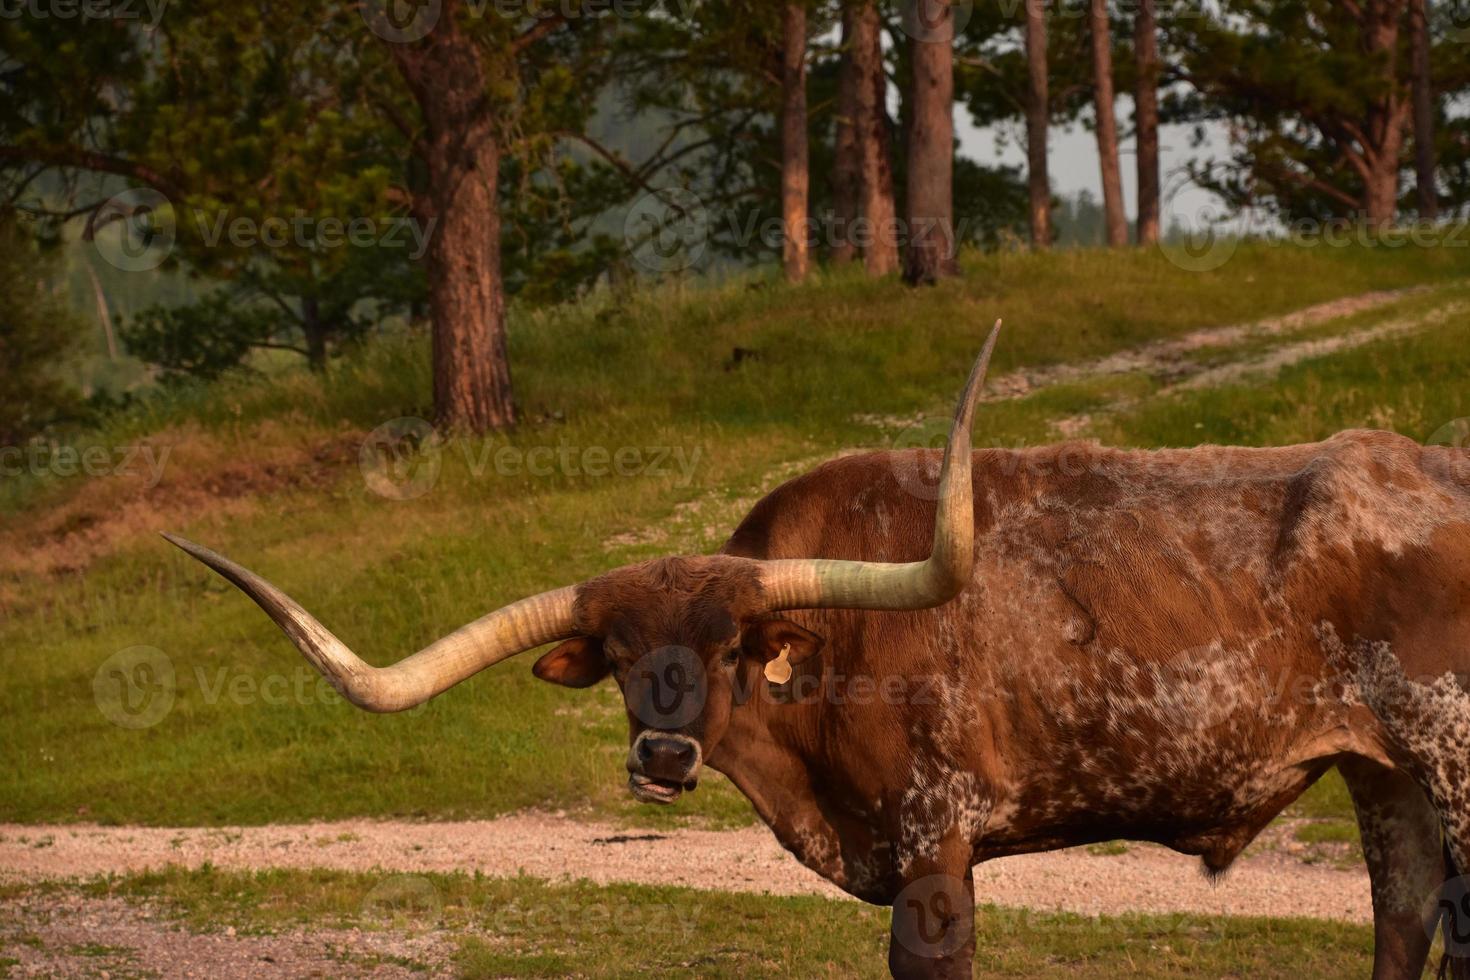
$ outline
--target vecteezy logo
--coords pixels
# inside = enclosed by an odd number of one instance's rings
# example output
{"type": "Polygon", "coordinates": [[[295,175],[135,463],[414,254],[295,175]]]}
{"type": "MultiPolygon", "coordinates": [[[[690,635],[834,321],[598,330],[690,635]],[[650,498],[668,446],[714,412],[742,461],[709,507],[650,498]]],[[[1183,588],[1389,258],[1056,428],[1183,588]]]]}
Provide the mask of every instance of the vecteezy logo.
{"type": "Polygon", "coordinates": [[[156,647],[139,645],[118,651],[104,661],[93,676],[92,684],[95,702],[99,710],[110,722],[123,728],[138,729],[150,727],[163,719],[173,707],[176,693],[176,675],[171,659],[156,647]]]}
{"type": "Polygon", "coordinates": [[[1453,958],[1464,958],[1470,955],[1470,876],[1457,876],[1444,882],[1440,888],[1426,899],[1421,917],[1431,941],[1442,926],[1446,955],[1453,958]]]}
{"type": "Polygon", "coordinates": [[[1441,426],[1426,442],[1427,446],[1447,447],[1461,452],[1426,453],[1424,458],[1426,467],[1438,477],[1452,483],[1460,483],[1470,479],[1470,418],[1460,418],[1441,426]]]}
{"type": "Polygon", "coordinates": [[[430,880],[422,876],[402,874],[390,877],[376,885],[363,900],[360,907],[363,916],[375,920],[388,920],[398,925],[407,920],[412,923],[430,926],[437,924],[442,916],[442,901],[438,891],[430,880]]]}
{"type": "Polygon", "coordinates": [[[648,727],[668,731],[679,729],[698,718],[703,710],[707,695],[707,684],[703,663],[692,650],[681,646],[665,646],[644,655],[631,668],[624,685],[626,702],[635,716],[648,727]]]}
{"type": "Polygon", "coordinates": [[[375,35],[391,43],[411,43],[426,37],[436,25],[442,12],[442,0],[363,0],[362,15],[366,24],[375,35]]]}
{"type": "Polygon", "coordinates": [[[1186,178],[1183,182],[1172,189],[1167,196],[1175,213],[1183,216],[1159,241],[1159,249],[1170,263],[1183,270],[1193,272],[1207,272],[1222,268],[1235,254],[1240,244],[1240,231],[1225,228],[1224,223],[1233,216],[1216,197],[1186,178]],[[1191,206],[1181,208],[1178,197],[1183,192],[1191,196],[1204,195],[1191,206]]]}
{"type": "Polygon", "coordinates": [[[939,499],[942,451],[946,447],[954,419],[944,416],[924,416],[914,420],[897,433],[892,442],[893,453],[889,456],[891,469],[905,491],[917,499],[931,501],[939,499]],[[910,452],[906,450],[938,450],[933,453],[910,452]]]}
{"type": "Polygon", "coordinates": [[[919,878],[902,889],[893,904],[892,937],[913,955],[931,959],[949,956],[969,940],[968,930],[961,927],[966,921],[966,907],[969,902],[964,883],[954,875],[936,874],[919,878]]]}
{"type": "Polygon", "coordinates": [[[1434,12],[1444,25],[1445,38],[1453,43],[1470,43],[1470,0],[1448,0],[1437,5],[1434,12]]]}
{"type": "Polygon", "coordinates": [[[706,252],[710,233],[710,219],[701,199],[695,193],[679,188],[670,189],[642,195],[632,203],[625,218],[624,229],[625,246],[635,262],[649,271],[662,274],[681,271],[697,264],[706,252]]]}
{"type": "Polygon", "coordinates": [[[120,270],[132,272],[156,269],[169,257],[177,237],[176,215],[171,203],[163,194],[149,187],[139,187],[117,194],[100,205],[90,220],[86,234],[104,260],[120,270]]]}
{"type": "Polygon", "coordinates": [[[1426,445],[1437,446],[1446,446],[1458,449],[1470,449],[1470,417],[1456,419],[1442,426],[1426,441],[1426,445]]]}
{"type": "Polygon", "coordinates": [[[422,418],[403,417],[391,420],[375,428],[362,443],[359,454],[359,465],[366,484],[371,491],[388,499],[405,500],[417,498],[429,492],[437,482],[442,464],[442,443],[432,425],[422,418]]]}

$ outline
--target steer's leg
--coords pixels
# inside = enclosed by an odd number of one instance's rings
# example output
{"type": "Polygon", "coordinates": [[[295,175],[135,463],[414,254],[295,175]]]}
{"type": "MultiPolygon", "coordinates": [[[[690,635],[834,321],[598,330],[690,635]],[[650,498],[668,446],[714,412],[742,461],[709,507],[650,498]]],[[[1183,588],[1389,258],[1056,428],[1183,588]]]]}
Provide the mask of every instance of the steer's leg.
{"type": "Polygon", "coordinates": [[[1400,584],[1376,600],[1386,608],[1403,611],[1406,619],[1396,625],[1392,642],[1377,637],[1342,639],[1329,627],[1319,631],[1328,663],[1337,670],[1347,702],[1367,707],[1377,725],[1350,724],[1367,742],[1375,744],[1421,787],[1434,810],[1443,838],[1443,889],[1427,889],[1422,901],[1428,912],[1441,911],[1448,954],[1440,965],[1440,976],[1470,980],[1470,899],[1460,875],[1470,871],[1470,608],[1462,608],[1469,597],[1460,580],[1470,563],[1470,537],[1446,536],[1444,546],[1419,554],[1393,578],[1400,584]]]}
{"type": "Polygon", "coordinates": [[[957,843],[951,848],[941,848],[938,859],[913,861],[904,876],[904,886],[894,902],[889,954],[889,968],[893,977],[905,980],[912,978],[944,978],[948,980],[969,980],[975,943],[973,877],[969,866],[970,849],[957,843]]]}
{"type": "Polygon", "coordinates": [[[1353,798],[1372,887],[1375,940],[1373,980],[1413,980],[1420,977],[1429,951],[1433,927],[1425,922],[1425,900],[1439,886],[1444,876],[1438,819],[1428,799],[1409,775],[1361,758],[1352,758],[1338,765],[1353,798]]]}
{"type": "Polygon", "coordinates": [[[1442,670],[1442,662],[1410,653],[1404,660],[1413,674],[1398,670],[1381,650],[1363,689],[1398,752],[1429,799],[1437,817],[1443,837],[1443,885],[1438,894],[1428,893],[1423,901],[1440,915],[1445,951],[1438,975],[1456,980],[1470,980],[1470,878],[1462,877],[1470,872],[1470,751],[1470,690],[1466,689],[1463,671],[1442,670]]]}
{"type": "Polygon", "coordinates": [[[1470,771],[1470,761],[1457,746],[1455,752],[1447,752],[1437,767],[1426,768],[1425,785],[1434,803],[1443,831],[1444,883],[1437,897],[1435,910],[1439,915],[1445,950],[1438,976],[1452,980],[1470,980],[1470,877],[1465,877],[1470,871],[1470,787],[1465,774],[1470,771]]]}
{"type": "Polygon", "coordinates": [[[1442,768],[1430,774],[1425,782],[1439,817],[1444,834],[1443,853],[1443,883],[1432,910],[1438,917],[1445,948],[1438,975],[1449,980],[1470,980],[1470,877],[1465,877],[1470,866],[1470,801],[1465,798],[1470,789],[1463,774],[1470,769],[1470,759],[1447,769],[1442,768]]]}
{"type": "Polygon", "coordinates": [[[1441,670],[1441,663],[1411,656],[1404,659],[1416,673],[1411,677],[1379,650],[1371,671],[1358,679],[1366,699],[1390,736],[1397,755],[1407,760],[1407,767],[1431,802],[1443,834],[1444,884],[1437,895],[1430,891],[1423,901],[1441,914],[1446,953],[1440,968],[1440,977],[1470,980],[1470,880],[1461,876],[1470,873],[1470,751],[1470,696],[1459,673],[1441,670]]]}

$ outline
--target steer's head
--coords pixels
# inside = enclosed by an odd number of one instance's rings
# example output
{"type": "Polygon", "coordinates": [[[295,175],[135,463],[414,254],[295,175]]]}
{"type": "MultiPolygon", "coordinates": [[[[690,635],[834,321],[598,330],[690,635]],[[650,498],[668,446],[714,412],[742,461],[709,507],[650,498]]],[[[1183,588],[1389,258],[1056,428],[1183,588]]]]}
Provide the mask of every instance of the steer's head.
{"type": "Polygon", "coordinates": [[[783,683],[790,666],[818,652],[822,639],[779,615],[783,610],[829,608],[904,610],[932,607],[953,598],[969,580],[973,561],[973,502],[969,456],[971,420],[998,331],[998,323],[975,366],[958,407],[941,470],[932,552],[925,562],[879,563],[814,558],[759,560],[724,555],[660,559],[620,568],[579,584],[529,597],[492,612],[389,667],[367,665],[299,605],[264,579],[214,552],[174,536],[165,537],[245,591],[349,701],[371,711],[388,712],[413,708],[490,665],[546,643],[561,641],[532,668],[539,678],[571,687],[587,687],[612,674],[622,691],[630,723],[629,788],[643,802],[670,803],[696,783],[703,761],[715,752],[752,678],[783,683]]]}
{"type": "Polygon", "coordinates": [[[822,638],[770,611],[758,563],[726,556],[664,558],[618,569],[580,585],[572,614],[580,633],[542,656],[532,669],[538,678],[571,687],[586,687],[612,675],[623,694],[629,725],[629,751],[626,762],[631,792],[643,802],[670,803],[696,785],[703,762],[712,756],[728,728],[732,713],[744,704],[769,663],[799,663],[820,650],[822,638]]]}

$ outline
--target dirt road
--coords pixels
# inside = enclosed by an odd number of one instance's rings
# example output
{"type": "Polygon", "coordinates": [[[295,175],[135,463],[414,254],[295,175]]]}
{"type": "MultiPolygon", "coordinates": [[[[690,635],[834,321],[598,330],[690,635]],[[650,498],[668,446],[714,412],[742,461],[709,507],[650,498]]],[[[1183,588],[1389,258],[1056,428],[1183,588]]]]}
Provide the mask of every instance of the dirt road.
{"type": "MultiPolygon", "coordinates": [[[[321,867],[355,871],[414,872],[480,872],[492,876],[529,875],[545,879],[677,885],[755,893],[841,895],[839,891],[789,857],[764,827],[720,831],[681,829],[657,832],[533,813],[475,822],[421,823],[358,820],[313,824],[234,828],[164,828],[0,825],[0,873],[13,879],[77,878],[178,865],[237,869],[321,867]]],[[[1212,885],[1199,871],[1197,860],[1151,845],[1132,845],[1122,854],[1094,853],[1085,848],[999,859],[975,870],[980,900],[1002,906],[1096,914],[1177,911],[1224,915],[1297,916],[1360,922],[1372,921],[1367,876],[1360,868],[1341,870],[1327,862],[1308,864],[1291,854],[1290,826],[1280,826],[1242,858],[1222,883],[1212,885]]]]}

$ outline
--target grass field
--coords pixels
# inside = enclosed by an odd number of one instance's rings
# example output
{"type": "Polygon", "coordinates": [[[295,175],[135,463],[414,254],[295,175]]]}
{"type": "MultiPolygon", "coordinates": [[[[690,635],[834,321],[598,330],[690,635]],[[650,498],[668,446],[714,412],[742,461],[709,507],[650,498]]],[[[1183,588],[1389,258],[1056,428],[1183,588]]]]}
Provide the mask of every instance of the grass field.
{"type": "MultiPolygon", "coordinates": [[[[145,903],[164,919],[176,919],[192,931],[276,936],[295,929],[385,931],[443,938],[445,963],[427,963],[410,955],[395,959],[402,965],[470,977],[653,976],[723,977],[776,976],[884,977],[890,912],[857,903],[815,898],[758,896],[642,886],[550,885],[534,879],[488,879],[458,875],[401,876],[275,871],[245,874],[172,870],[75,886],[47,886],[52,889],[145,903]]],[[[976,973],[979,978],[1058,976],[1089,978],[1251,977],[1276,978],[1364,976],[1372,969],[1372,929],[1317,921],[1142,915],[1103,917],[1034,913],[987,906],[977,910],[976,973]]],[[[359,954],[340,965],[343,971],[373,962],[359,954]]],[[[108,949],[88,953],[105,960],[108,949]]]]}
{"type": "MultiPolygon", "coordinates": [[[[1323,335],[1426,315],[1470,299],[1470,255],[1455,249],[1295,249],[1249,244],[1216,272],[1186,273],[1152,252],[972,256],[964,278],[923,292],[840,273],[796,289],[764,281],[599,297],[583,305],[513,318],[515,384],[528,422],[513,435],[443,445],[432,486],[408,500],[374,493],[357,466],[364,434],[390,419],[427,413],[428,363],[422,337],[386,338],[344,358],[325,379],[290,370],[173,394],[136,409],[86,440],[115,456],[138,444],[170,453],[156,487],[122,473],[87,479],[42,473],[0,483],[0,710],[8,720],[0,730],[0,820],[219,824],[373,815],[486,816],[528,807],[562,808],[655,823],[696,817],[716,824],[749,822],[750,808],[726,783],[712,779],[670,812],[635,807],[623,788],[624,721],[612,686],[573,693],[532,680],[526,660],[490,671],[405,716],[368,716],[323,693],[311,671],[252,604],[152,534],[167,527],[230,554],[289,591],[371,662],[389,663],[504,601],[654,554],[711,551],[760,492],[782,475],[848,447],[886,445],[902,434],[892,419],[946,412],[992,319],[1009,323],[994,371],[1075,362],[1198,328],[1248,321],[1379,288],[1436,287],[1316,330],[1323,335]],[[168,709],[146,727],[120,727],[99,706],[117,693],[168,709]],[[627,475],[588,475],[589,451],[638,460],[627,475]],[[528,473],[535,451],[565,448],[575,463],[528,473]],[[112,673],[141,662],[174,675],[112,673]],[[758,352],[734,365],[734,347],[758,352]]],[[[1349,426],[1389,427],[1419,439],[1469,412],[1470,350],[1462,320],[1450,319],[1407,336],[1299,362],[1266,387],[1248,378],[1208,389],[1165,392],[1158,378],[1130,375],[1071,383],[982,409],[976,441],[1007,446],[1053,441],[1057,418],[1090,414],[1089,435],[1138,446],[1310,441],[1349,426]]],[[[1304,801],[1304,813],[1340,820],[1348,814],[1340,782],[1327,780],[1304,801]]],[[[1217,357],[1255,354],[1255,341],[1217,357]]]]}

